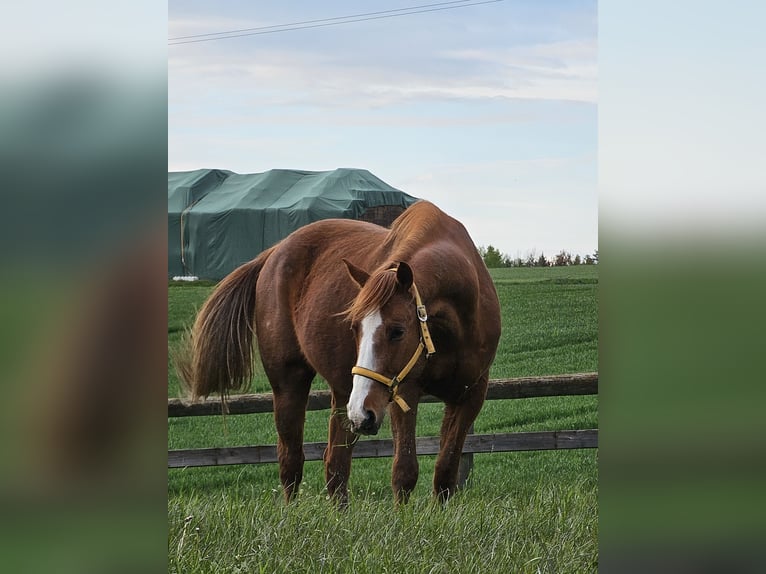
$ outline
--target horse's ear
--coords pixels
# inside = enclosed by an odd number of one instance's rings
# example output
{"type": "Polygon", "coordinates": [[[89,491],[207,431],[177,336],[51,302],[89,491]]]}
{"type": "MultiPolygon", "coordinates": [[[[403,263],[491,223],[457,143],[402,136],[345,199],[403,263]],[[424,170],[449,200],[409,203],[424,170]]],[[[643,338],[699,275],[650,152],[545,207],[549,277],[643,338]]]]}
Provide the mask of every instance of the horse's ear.
{"type": "Polygon", "coordinates": [[[407,263],[402,261],[399,264],[397,268],[397,280],[400,285],[405,289],[409,289],[413,282],[413,273],[411,268],[407,263]]]}
{"type": "Polygon", "coordinates": [[[349,274],[354,281],[360,288],[364,286],[370,276],[369,273],[358,267],[344,258],[342,260],[345,265],[347,269],[349,274]]]}

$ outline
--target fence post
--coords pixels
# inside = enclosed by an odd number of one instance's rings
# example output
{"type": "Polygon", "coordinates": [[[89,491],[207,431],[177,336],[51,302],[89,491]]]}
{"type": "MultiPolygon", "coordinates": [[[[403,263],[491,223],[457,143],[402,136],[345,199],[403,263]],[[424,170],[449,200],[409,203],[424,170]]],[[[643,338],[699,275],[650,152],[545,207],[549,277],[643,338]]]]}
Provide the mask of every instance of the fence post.
{"type": "MultiPolygon", "coordinates": [[[[467,482],[474,465],[474,457],[473,453],[463,453],[461,456],[458,471],[457,486],[458,490],[464,488],[467,484],[467,482]]],[[[474,425],[472,423],[468,430],[468,435],[472,435],[474,432],[474,425]]]]}

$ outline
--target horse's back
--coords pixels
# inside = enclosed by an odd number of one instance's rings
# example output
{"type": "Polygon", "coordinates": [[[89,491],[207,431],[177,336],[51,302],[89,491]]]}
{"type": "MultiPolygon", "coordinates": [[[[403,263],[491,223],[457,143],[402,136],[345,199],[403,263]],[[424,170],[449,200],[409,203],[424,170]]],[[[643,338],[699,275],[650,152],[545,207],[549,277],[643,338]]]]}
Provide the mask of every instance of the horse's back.
{"type": "Polygon", "coordinates": [[[263,363],[273,362],[274,368],[283,363],[304,362],[328,380],[343,378],[339,373],[349,373],[353,365],[355,350],[348,326],[341,315],[356,295],[356,288],[343,263],[344,257],[365,267],[370,254],[388,233],[386,229],[374,224],[353,220],[331,220],[319,221],[305,226],[294,232],[275,247],[264,266],[256,288],[256,333],[263,363]]]}
{"type": "Polygon", "coordinates": [[[380,242],[387,233],[386,229],[374,224],[357,220],[337,219],[327,219],[318,221],[298,229],[278,244],[271,255],[263,272],[265,276],[293,282],[298,281],[306,281],[312,275],[325,279],[341,271],[345,272],[342,266],[342,258],[348,258],[366,252],[380,242]]]}

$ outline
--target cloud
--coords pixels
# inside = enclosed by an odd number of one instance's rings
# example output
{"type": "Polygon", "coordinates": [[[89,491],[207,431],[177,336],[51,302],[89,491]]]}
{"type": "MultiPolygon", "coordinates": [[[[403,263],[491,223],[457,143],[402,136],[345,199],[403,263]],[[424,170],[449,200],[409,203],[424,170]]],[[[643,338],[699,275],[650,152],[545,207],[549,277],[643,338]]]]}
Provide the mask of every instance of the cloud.
{"type": "MultiPolygon", "coordinates": [[[[502,249],[593,250],[596,240],[596,158],[597,41],[592,21],[596,7],[552,11],[528,6],[519,15],[508,8],[505,20],[477,11],[474,19],[403,18],[394,25],[391,21],[168,47],[169,115],[169,162],[172,167],[222,167],[241,172],[263,171],[275,167],[330,169],[341,166],[365,167],[395,187],[435,202],[465,223],[479,244],[491,243],[502,249]],[[579,19],[573,29],[564,21],[573,11],[579,19]]],[[[243,22],[254,15],[243,14],[243,20],[229,24],[180,22],[170,28],[198,33],[270,24],[274,22],[243,22]]],[[[263,17],[291,21],[288,15],[263,13],[263,17]]]]}
{"type": "Polygon", "coordinates": [[[182,46],[170,46],[169,71],[173,95],[210,89],[210,81],[231,97],[245,93],[259,104],[281,106],[309,105],[315,107],[366,109],[425,101],[477,101],[502,98],[507,99],[560,100],[595,103],[597,96],[596,40],[582,40],[517,46],[499,50],[458,49],[452,50],[435,50],[410,56],[395,51],[382,57],[361,47],[356,57],[344,52],[336,56],[297,44],[268,49],[246,50],[206,50],[197,46],[184,50],[182,46]]]}
{"type": "Polygon", "coordinates": [[[597,99],[597,43],[595,39],[560,41],[516,46],[503,49],[483,50],[476,49],[448,51],[444,55],[454,60],[464,62],[468,67],[487,70],[487,80],[481,84],[481,88],[490,88],[499,96],[517,98],[569,100],[595,103],[597,99]]]}

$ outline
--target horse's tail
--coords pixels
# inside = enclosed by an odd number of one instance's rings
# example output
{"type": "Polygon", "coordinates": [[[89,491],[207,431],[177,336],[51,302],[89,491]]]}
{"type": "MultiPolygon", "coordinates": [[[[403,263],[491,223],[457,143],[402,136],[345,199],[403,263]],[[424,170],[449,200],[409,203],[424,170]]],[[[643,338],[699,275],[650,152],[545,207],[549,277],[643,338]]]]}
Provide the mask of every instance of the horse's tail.
{"type": "Polygon", "coordinates": [[[202,306],[176,360],[176,367],[181,381],[193,401],[217,392],[223,402],[229,392],[244,390],[249,386],[253,373],[253,346],[256,284],[263,266],[273,249],[269,249],[253,260],[239,267],[222,280],[202,306]]]}

